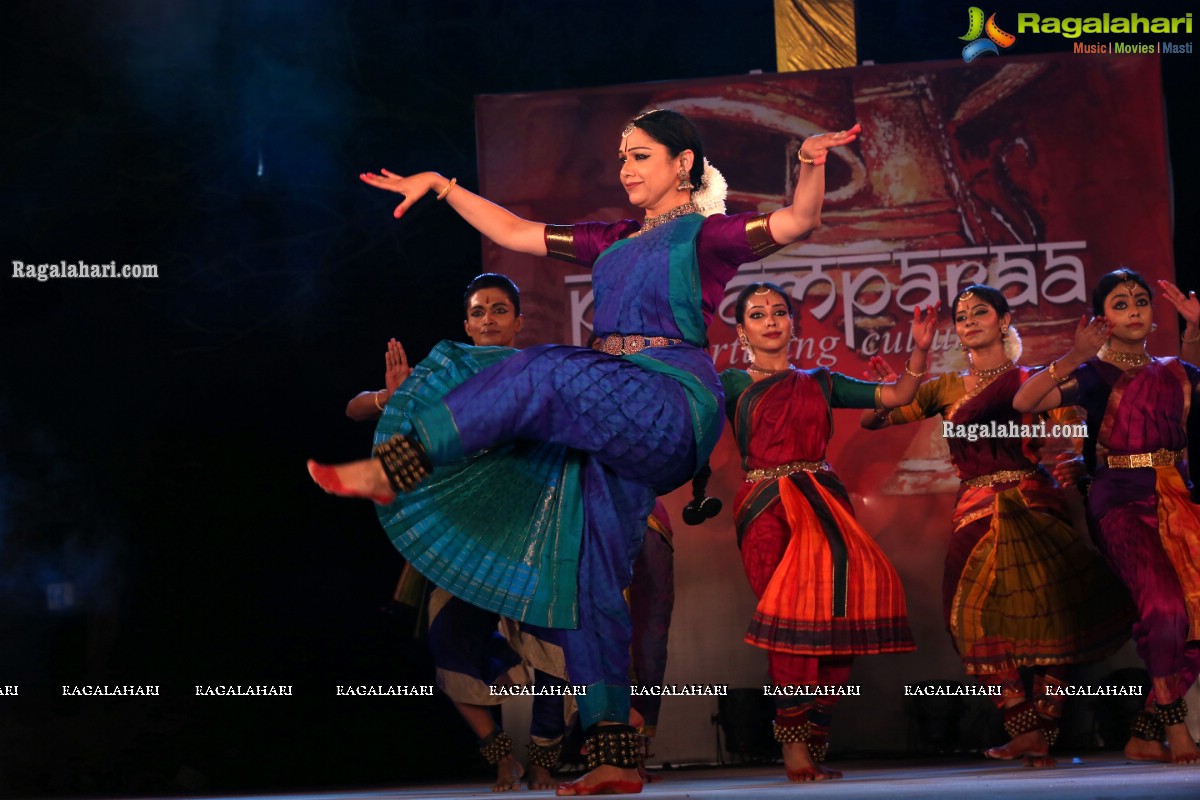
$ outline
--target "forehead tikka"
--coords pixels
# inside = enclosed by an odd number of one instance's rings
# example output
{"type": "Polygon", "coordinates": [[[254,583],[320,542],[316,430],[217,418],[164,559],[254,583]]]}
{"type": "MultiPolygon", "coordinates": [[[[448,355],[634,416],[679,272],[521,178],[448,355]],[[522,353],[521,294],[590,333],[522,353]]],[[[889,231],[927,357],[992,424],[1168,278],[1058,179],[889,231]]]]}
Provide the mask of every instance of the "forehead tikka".
{"type": "Polygon", "coordinates": [[[659,109],[652,109],[645,111],[633,118],[633,120],[626,126],[622,132],[622,138],[626,138],[632,134],[637,126],[636,123],[648,115],[659,111],[659,109]]]}

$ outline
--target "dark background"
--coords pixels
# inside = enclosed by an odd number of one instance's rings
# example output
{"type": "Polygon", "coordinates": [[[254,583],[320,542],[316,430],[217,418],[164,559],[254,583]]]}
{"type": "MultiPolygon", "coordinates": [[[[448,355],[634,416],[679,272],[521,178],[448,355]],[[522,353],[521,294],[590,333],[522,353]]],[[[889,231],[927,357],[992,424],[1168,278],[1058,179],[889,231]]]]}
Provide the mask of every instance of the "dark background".
{"type": "MultiPolygon", "coordinates": [[[[439,338],[461,337],[460,290],[480,268],[480,238],[446,207],[425,199],[400,223],[389,216],[397,199],[359,183],[361,171],[434,169],[476,187],[473,96],[773,71],[775,50],[772,0],[653,2],[210,0],[13,0],[0,10],[4,79],[0,174],[4,273],[0,283],[0,685],[19,685],[19,697],[0,697],[0,792],[15,795],[275,788],[403,782],[453,776],[478,767],[471,738],[444,700],[334,700],[334,684],[432,683],[423,644],[408,639],[414,620],[387,607],[401,560],[379,530],[369,504],[332,501],[310,484],[304,459],[344,460],[365,454],[371,431],[344,418],[343,405],[355,392],[381,386],[384,343],[395,335],[418,356],[439,338]],[[27,281],[10,278],[12,262],[156,263],[158,280],[27,281]],[[144,701],[63,698],[62,684],[161,684],[163,697],[144,701]],[[291,700],[194,698],[195,684],[288,684],[296,688],[291,700]],[[75,604],[49,610],[46,586],[66,582],[74,586],[75,604]]],[[[882,63],[958,59],[968,3],[863,1],[858,3],[858,58],[882,63]]],[[[1175,185],[1184,188],[1200,174],[1189,129],[1198,89],[1195,55],[1162,58],[1175,185]]],[[[1175,249],[1181,286],[1196,284],[1196,192],[1177,191],[1175,249]]],[[[1026,3],[1046,15],[1097,14],[1095,3],[1026,3]]],[[[1111,13],[1177,14],[1177,3],[1115,3],[1111,13]]],[[[1026,36],[1012,52],[1070,48],[1066,38],[1026,36]]]]}

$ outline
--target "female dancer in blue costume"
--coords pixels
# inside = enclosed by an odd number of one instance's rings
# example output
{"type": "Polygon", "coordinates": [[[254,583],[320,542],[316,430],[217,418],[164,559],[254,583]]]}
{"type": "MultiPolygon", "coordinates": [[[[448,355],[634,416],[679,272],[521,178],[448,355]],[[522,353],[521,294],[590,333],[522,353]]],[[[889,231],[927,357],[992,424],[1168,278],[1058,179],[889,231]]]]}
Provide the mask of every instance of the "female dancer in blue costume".
{"type": "MultiPolygon", "coordinates": [[[[565,629],[564,647],[571,683],[588,687],[579,699],[581,723],[589,733],[588,774],[559,788],[559,795],[639,792],[636,733],[629,727],[629,613],[622,597],[655,495],[679,487],[704,464],[720,432],[723,394],[705,342],[707,324],[737,266],[806,236],[820,223],[828,149],[854,142],[861,128],[810,137],[801,145],[799,175],[791,205],[768,214],[725,215],[705,206],[704,190],[714,184],[695,126],[674,111],[656,110],[640,115],[623,131],[618,151],[620,180],[632,204],[645,212],[645,220],[553,226],[524,220],[436,173],[362,175],[366,183],[406,196],[394,214],[398,218],[425,193],[434,192],[488,239],[514,251],[593,265],[595,343],[591,349],[547,344],[506,355],[442,395],[412,399],[402,390],[390,400],[402,411],[397,434],[376,447],[376,458],[333,467],[309,463],[314,479],[329,492],[366,497],[413,513],[408,536],[397,541],[419,570],[454,594],[518,619],[565,629]],[[478,505],[474,525],[453,524],[468,502],[452,496],[438,509],[448,520],[427,509],[422,485],[432,469],[434,483],[482,450],[489,450],[474,466],[509,457],[508,465],[540,461],[530,442],[564,448],[564,469],[539,479],[555,488],[532,506],[532,525],[495,526],[495,530],[525,530],[527,539],[510,545],[457,539],[481,530],[478,505]]],[[[477,483],[534,482],[520,467],[484,468],[477,483]]],[[[441,361],[430,370],[430,386],[439,385],[441,361]]],[[[498,497],[511,506],[515,495],[507,486],[498,497]]]]}

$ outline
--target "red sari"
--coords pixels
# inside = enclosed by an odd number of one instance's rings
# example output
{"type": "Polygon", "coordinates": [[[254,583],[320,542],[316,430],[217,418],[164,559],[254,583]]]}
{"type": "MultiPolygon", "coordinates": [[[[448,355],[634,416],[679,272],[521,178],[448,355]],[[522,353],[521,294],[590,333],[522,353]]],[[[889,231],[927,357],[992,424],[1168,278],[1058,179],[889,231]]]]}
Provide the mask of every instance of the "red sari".
{"type": "MultiPolygon", "coordinates": [[[[732,369],[722,374],[735,435],[749,477],[736,496],[735,521],[746,574],[759,602],[744,641],[773,653],[812,657],[844,657],[858,654],[906,652],[915,649],[907,618],[903,587],[890,561],[857,522],[844,486],[824,461],[832,430],[832,407],[873,407],[875,385],[853,380],[822,368],[809,371],[790,371],[752,384],[745,373],[732,369]],[[755,470],[773,470],[782,474],[756,477],[755,470]]],[[[782,681],[776,659],[772,659],[772,677],[777,683],[812,682],[814,677],[792,673],[782,681]]],[[[800,672],[816,670],[815,658],[801,660],[811,664],[800,672]]]]}

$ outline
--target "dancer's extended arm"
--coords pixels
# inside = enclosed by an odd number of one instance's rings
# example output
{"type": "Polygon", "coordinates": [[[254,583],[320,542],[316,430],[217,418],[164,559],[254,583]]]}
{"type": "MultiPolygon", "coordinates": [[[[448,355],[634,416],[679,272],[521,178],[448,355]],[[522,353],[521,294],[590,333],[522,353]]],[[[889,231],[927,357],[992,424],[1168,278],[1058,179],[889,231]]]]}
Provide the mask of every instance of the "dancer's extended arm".
{"type": "Polygon", "coordinates": [[[403,195],[404,199],[393,211],[394,218],[399,218],[419,199],[431,191],[446,202],[473,227],[490,240],[508,250],[544,257],[547,253],[545,242],[545,224],[526,220],[434,172],[423,172],[408,176],[399,175],[384,169],[378,173],[362,173],[359,178],[369,185],[403,195]]]}

